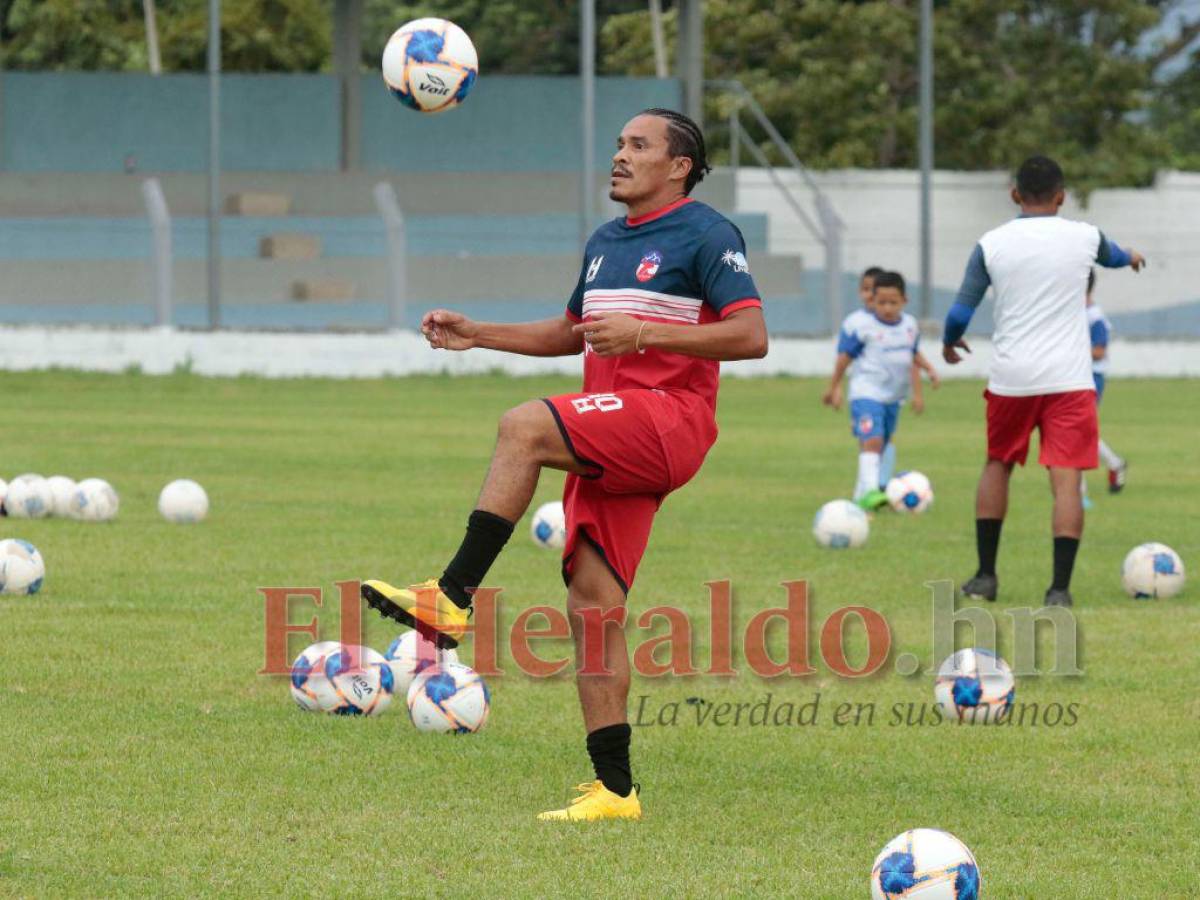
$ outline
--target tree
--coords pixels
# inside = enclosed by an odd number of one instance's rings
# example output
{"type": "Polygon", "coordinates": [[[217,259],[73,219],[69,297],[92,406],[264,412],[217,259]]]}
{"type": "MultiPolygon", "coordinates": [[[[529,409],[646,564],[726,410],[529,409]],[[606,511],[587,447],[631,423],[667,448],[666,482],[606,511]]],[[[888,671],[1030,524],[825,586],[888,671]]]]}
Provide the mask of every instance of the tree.
{"type": "MultiPolygon", "coordinates": [[[[7,69],[144,71],[148,68],[142,0],[0,0],[0,34],[6,37],[0,64],[7,69]]],[[[315,71],[329,64],[331,15],[325,0],[225,0],[221,11],[222,67],[234,71],[315,71]]],[[[165,71],[201,71],[206,67],[208,12],[206,0],[156,0],[162,64],[165,71]]]]}
{"type": "MultiPolygon", "coordinates": [[[[935,136],[937,165],[944,168],[975,169],[1010,168],[1033,151],[1057,155],[1077,189],[1085,193],[1099,184],[1145,184],[1168,156],[1162,134],[1136,113],[1146,107],[1155,88],[1151,74],[1157,58],[1138,49],[1137,37],[1159,22],[1168,4],[1117,0],[1085,5],[1071,0],[940,0],[935,13],[935,136]]],[[[870,0],[863,2],[760,0],[706,0],[706,78],[739,80],[748,88],[803,161],[814,168],[916,166],[918,12],[916,0],[870,0]]],[[[648,15],[638,12],[610,18],[604,28],[602,58],[607,70],[650,75],[652,67],[648,15]]],[[[733,99],[720,93],[709,96],[706,112],[713,145],[724,148],[723,124],[733,99]]],[[[666,16],[669,32],[675,31],[675,14],[666,16]]],[[[778,158],[765,141],[763,150],[778,158]]]]}

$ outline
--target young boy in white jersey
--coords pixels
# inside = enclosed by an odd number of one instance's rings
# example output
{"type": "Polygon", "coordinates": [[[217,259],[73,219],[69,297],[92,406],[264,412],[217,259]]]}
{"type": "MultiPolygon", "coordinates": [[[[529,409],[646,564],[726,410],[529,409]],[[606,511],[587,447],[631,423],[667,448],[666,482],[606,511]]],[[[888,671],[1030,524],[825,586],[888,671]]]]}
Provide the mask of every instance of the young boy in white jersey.
{"type": "MultiPolygon", "coordinates": [[[[1107,349],[1112,332],[1111,324],[1101,309],[1094,301],[1095,273],[1094,269],[1089,272],[1086,299],[1091,348],[1093,378],[1095,385],[1097,405],[1101,401],[1105,388],[1106,375],[1108,368],[1107,349]]],[[[1127,463],[1101,437],[1098,443],[1099,455],[1107,469],[1109,493],[1118,493],[1125,487],[1127,463]]],[[[1086,498],[1086,484],[1081,482],[1085,497],[1085,507],[1091,504],[1086,498]]]]}
{"type": "MultiPolygon", "coordinates": [[[[874,316],[874,289],[875,277],[888,271],[878,266],[869,266],[860,277],[858,292],[863,307],[850,313],[843,321],[839,334],[853,333],[857,321],[864,316],[868,320],[874,316]]],[[[896,454],[896,445],[894,440],[888,440],[881,455],[879,477],[881,488],[885,488],[895,472],[896,454]]],[[[931,386],[936,389],[940,383],[940,379],[935,369],[918,349],[913,359],[919,369],[925,372],[930,379],[931,386]]]]}
{"type": "Polygon", "coordinates": [[[853,498],[866,510],[876,509],[887,503],[882,486],[881,457],[896,431],[900,406],[911,390],[914,412],[922,413],[924,406],[918,361],[919,330],[915,317],[904,312],[906,299],[904,279],[898,272],[882,272],[874,276],[871,309],[854,312],[844,321],[838,344],[838,353],[829,387],[821,400],[837,410],[842,405],[842,378],[853,362],[850,381],[850,408],[852,431],[860,443],[858,474],[853,498]]]}

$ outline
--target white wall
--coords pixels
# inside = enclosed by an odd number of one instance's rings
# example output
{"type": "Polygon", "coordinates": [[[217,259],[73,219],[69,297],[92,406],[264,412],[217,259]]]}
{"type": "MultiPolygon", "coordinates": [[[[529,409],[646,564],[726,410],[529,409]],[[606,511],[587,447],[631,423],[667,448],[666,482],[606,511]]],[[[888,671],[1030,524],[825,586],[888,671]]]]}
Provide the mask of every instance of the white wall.
{"type": "MultiPolygon", "coordinates": [[[[531,358],[481,350],[458,353],[432,350],[417,333],[335,334],[220,331],[216,333],[151,329],[0,327],[0,371],[25,371],[61,368],[118,373],[134,366],[148,374],[166,374],[180,368],[203,375],[230,376],[370,378],[431,373],[472,374],[500,371],[515,375],[558,374],[582,377],[581,357],[531,358]]],[[[767,358],[723,364],[722,373],[732,376],[793,375],[828,377],[834,354],[833,339],[774,338],[767,358]]],[[[1130,342],[1118,341],[1113,344],[1112,376],[1200,377],[1200,354],[1192,343],[1152,341],[1130,342]]],[[[940,372],[946,378],[980,378],[986,373],[991,345],[985,340],[971,340],[972,353],[964,364],[952,368],[936,360],[940,372]]]]}
{"type": "MultiPolygon", "coordinates": [[[[1150,266],[1137,276],[1127,270],[1101,274],[1100,300],[1108,313],[1119,313],[1200,301],[1200,173],[1161,173],[1153,188],[1100,190],[1091,194],[1086,210],[1071,196],[1063,209],[1064,216],[1093,222],[1122,247],[1139,249],[1147,258],[1150,266]]],[[[900,270],[913,284],[919,280],[919,173],[905,170],[839,170],[813,174],[847,225],[843,266],[855,273],[873,264],[900,270]]],[[[984,232],[1017,214],[1009,196],[1009,174],[1002,172],[936,172],[933,179],[933,281],[936,288],[956,291],[972,247],[984,232]]],[[[763,170],[743,168],[738,174],[738,211],[767,213],[769,246],[772,253],[802,253],[810,270],[823,268],[823,250],[810,236],[763,170]]],[[[793,172],[779,172],[807,203],[809,195],[793,172]]]]}

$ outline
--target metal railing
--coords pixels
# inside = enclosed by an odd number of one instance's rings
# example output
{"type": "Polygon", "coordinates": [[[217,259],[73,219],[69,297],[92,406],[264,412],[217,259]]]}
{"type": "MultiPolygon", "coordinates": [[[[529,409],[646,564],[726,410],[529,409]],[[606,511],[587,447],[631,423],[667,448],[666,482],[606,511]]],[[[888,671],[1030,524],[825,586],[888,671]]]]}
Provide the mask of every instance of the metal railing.
{"type": "Polygon", "coordinates": [[[733,101],[728,116],[730,136],[730,163],[736,176],[741,161],[740,152],[744,148],[767,175],[805,228],[824,249],[825,295],[832,329],[836,329],[842,315],[843,272],[843,239],[845,224],[826,195],[746,87],[738,80],[710,80],[705,82],[706,87],[727,93],[733,101]],[[748,113],[805,187],[809,196],[800,195],[781,175],[779,167],[772,164],[758,142],[750,137],[742,123],[742,112],[748,113]],[[812,205],[813,214],[806,207],[805,199],[812,205]]]}

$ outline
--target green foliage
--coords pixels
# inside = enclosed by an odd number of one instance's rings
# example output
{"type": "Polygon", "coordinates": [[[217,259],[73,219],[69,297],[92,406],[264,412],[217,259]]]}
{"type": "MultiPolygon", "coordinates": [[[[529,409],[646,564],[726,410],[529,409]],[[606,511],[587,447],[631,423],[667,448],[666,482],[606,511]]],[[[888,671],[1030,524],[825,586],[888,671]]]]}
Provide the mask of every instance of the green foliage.
{"type": "MultiPolygon", "coordinates": [[[[1064,0],[942,0],[935,11],[935,141],[938,167],[965,170],[1007,168],[1034,151],[1058,156],[1076,188],[1085,193],[1096,185],[1148,183],[1158,167],[1171,163],[1168,144],[1161,130],[1137,115],[1160,89],[1152,79],[1157,56],[1135,52],[1136,38],[1158,23],[1168,5],[1116,0],[1097,5],[1064,0]]],[[[873,0],[857,3],[817,0],[801,4],[778,0],[708,0],[706,7],[706,78],[741,80],[807,165],[817,168],[863,167],[910,168],[917,164],[918,17],[916,0],[873,0]]],[[[610,18],[603,29],[601,59],[609,73],[653,74],[649,14],[636,12],[610,18]]],[[[733,98],[711,94],[706,112],[715,148],[728,145],[722,132],[733,98]]],[[[676,22],[673,11],[665,17],[671,45],[676,22]]],[[[764,140],[763,149],[775,159],[774,149],[764,140]]]]}
{"type": "MultiPolygon", "coordinates": [[[[14,0],[0,12],[6,14],[0,28],[6,39],[0,53],[0,66],[10,69],[147,71],[148,63],[142,0],[14,0]]],[[[240,72],[315,71],[329,64],[331,43],[331,16],[325,0],[225,0],[221,13],[222,67],[240,72]]],[[[163,71],[201,71],[206,66],[208,15],[206,0],[156,0],[156,17],[163,71]]]]}

